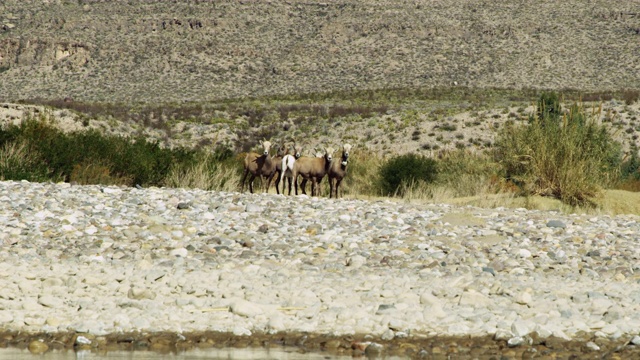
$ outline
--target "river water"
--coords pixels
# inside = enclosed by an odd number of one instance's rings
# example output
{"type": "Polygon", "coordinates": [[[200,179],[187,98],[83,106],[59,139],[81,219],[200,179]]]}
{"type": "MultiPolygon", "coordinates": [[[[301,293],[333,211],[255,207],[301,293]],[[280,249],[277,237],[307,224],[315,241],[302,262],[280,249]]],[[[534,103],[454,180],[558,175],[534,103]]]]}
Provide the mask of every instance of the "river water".
{"type": "MultiPolygon", "coordinates": [[[[10,349],[0,349],[0,360],[102,360],[115,359],[138,360],[190,360],[213,359],[242,360],[353,360],[352,356],[338,356],[320,353],[301,353],[295,348],[274,348],[266,349],[262,348],[252,349],[207,349],[203,350],[197,349],[175,354],[163,354],[147,351],[116,351],[104,353],[100,353],[89,351],[54,351],[43,354],[31,354],[28,350],[10,349]]],[[[384,359],[402,359],[396,357],[384,359]]]]}

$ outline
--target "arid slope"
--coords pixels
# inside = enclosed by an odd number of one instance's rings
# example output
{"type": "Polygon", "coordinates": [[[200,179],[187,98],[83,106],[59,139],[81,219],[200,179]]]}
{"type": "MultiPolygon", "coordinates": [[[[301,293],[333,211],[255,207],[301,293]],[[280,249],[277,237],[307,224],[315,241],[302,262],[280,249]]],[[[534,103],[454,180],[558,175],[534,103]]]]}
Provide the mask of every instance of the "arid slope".
{"type": "Polygon", "coordinates": [[[69,96],[76,100],[110,102],[157,102],[194,101],[280,94],[292,94],[368,88],[402,88],[458,85],[472,87],[526,88],[604,90],[640,87],[640,10],[635,0],[561,1],[455,1],[346,0],[321,2],[292,0],[288,1],[105,1],[5,0],[0,3],[0,100],[11,101],[30,98],[60,99],[69,96]]]}

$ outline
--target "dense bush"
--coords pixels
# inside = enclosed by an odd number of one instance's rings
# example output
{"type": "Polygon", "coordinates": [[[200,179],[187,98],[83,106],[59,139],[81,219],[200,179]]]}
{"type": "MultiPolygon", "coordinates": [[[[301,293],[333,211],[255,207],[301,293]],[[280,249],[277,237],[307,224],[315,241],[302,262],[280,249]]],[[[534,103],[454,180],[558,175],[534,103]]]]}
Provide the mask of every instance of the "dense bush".
{"type": "Polygon", "coordinates": [[[506,177],[520,186],[525,195],[535,194],[553,196],[570,205],[589,205],[602,187],[609,186],[618,179],[621,159],[621,147],[611,136],[603,126],[598,124],[593,118],[589,118],[581,107],[577,105],[572,106],[566,114],[560,114],[556,96],[543,93],[538,104],[539,108],[536,117],[531,118],[528,126],[507,126],[500,132],[495,145],[495,158],[502,166],[506,177]]]}
{"type": "Polygon", "coordinates": [[[0,130],[0,157],[4,163],[0,168],[0,175],[4,180],[59,181],[75,181],[85,184],[92,183],[153,186],[162,184],[164,178],[171,168],[177,164],[184,166],[191,166],[198,160],[196,150],[162,148],[157,142],[149,142],[142,138],[131,139],[124,137],[103,135],[96,130],[65,133],[45,121],[30,118],[19,125],[8,126],[0,130]],[[14,159],[19,155],[23,158],[19,161],[14,159]]]}
{"type": "Polygon", "coordinates": [[[437,172],[437,162],[433,159],[411,153],[393,157],[388,160],[381,166],[379,174],[380,176],[380,185],[383,195],[403,195],[403,186],[407,186],[416,182],[423,182],[430,183],[436,178],[437,172]]]}

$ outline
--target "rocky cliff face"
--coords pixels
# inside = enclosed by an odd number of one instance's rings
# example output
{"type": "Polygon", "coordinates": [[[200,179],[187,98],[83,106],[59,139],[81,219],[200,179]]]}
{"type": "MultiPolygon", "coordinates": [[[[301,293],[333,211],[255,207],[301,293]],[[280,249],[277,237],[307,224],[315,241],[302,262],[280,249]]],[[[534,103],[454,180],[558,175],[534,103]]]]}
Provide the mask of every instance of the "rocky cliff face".
{"type": "Polygon", "coordinates": [[[0,6],[0,98],[7,100],[27,98],[72,98],[96,101],[195,101],[235,97],[317,92],[369,88],[459,85],[478,87],[613,89],[640,88],[640,16],[636,1],[594,1],[587,4],[579,0],[526,2],[518,1],[444,0],[431,2],[386,0],[312,2],[295,0],[285,1],[30,1],[4,0],[0,6]]]}

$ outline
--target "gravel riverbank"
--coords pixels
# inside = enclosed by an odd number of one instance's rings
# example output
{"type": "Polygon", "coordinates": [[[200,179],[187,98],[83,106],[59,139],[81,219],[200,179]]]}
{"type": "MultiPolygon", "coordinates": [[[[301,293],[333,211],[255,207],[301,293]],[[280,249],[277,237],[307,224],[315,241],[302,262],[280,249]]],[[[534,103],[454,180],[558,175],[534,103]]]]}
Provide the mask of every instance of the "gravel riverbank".
{"type": "Polygon", "coordinates": [[[74,338],[75,342],[131,332],[183,334],[198,332],[220,332],[241,338],[257,334],[321,334],[345,338],[361,336],[380,343],[441,336],[490,338],[511,349],[579,339],[581,351],[599,352],[619,343],[629,348],[640,344],[640,217],[631,215],[611,217],[513,209],[486,209],[435,204],[418,205],[387,200],[373,201],[212,192],[185,189],[127,188],[0,181],[0,322],[5,333],[71,333],[88,335],[74,338]]]}

